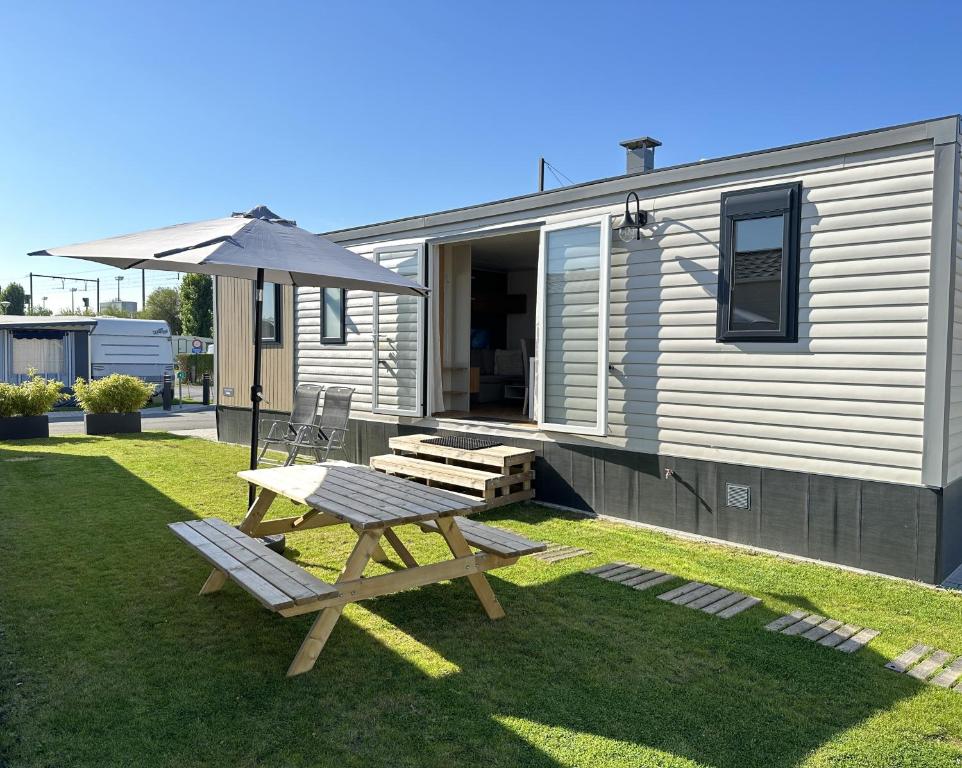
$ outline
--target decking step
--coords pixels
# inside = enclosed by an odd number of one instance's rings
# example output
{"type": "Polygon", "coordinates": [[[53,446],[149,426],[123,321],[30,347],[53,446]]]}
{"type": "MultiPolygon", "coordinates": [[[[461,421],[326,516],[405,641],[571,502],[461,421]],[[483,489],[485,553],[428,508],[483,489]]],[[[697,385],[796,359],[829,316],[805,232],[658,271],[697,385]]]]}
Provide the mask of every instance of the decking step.
{"type": "Polygon", "coordinates": [[[760,602],[759,598],[713,585],[700,582],[691,582],[662,594],[657,598],[676,605],[680,605],[725,619],[732,617],[752,607],[760,602]]]}
{"type": "Polygon", "coordinates": [[[579,547],[554,543],[545,541],[546,549],[542,552],[533,555],[534,558],[549,563],[555,563],[581,556],[591,554],[589,551],[579,547]]]}
{"type": "Polygon", "coordinates": [[[416,434],[393,437],[389,439],[389,448],[394,452],[458,463],[494,467],[499,473],[507,473],[516,468],[525,469],[536,460],[534,451],[505,445],[494,446],[475,450],[468,450],[447,446],[430,444],[423,442],[438,436],[427,434],[416,434]]]}
{"type": "Polygon", "coordinates": [[[798,636],[826,647],[831,647],[844,653],[854,653],[866,645],[880,633],[878,631],[851,624],[846,624],[839,620],[802,610],[797,610],[773,621],[764,627],[767,630],[789,636],[798,636]]]}
{"type": "Polygon", "coordinates": [[[442,461],[403,455],[387,454],[371,457],[370,464],[372,468],[389,474],[412,479],[464,493],[474,498],[484,500],[487,508],[528,500],[535,496],[530,484],[534,477],[534,471],[530,469],[506,473],[446,463],[442,461]]]}
{"type": "Polygon", "coordinates": [[[605,580],[628,586],[639,591],[643,591],[676,578],[674,575],[633,564],[625,563],[619,561],[598,566],[585,570],[584,573],[597,576],[605,580]]]}
{"type": "Polygon", "coordinates": [[[962,694],[962,657],[950,652],[922,644],[916,644],[885,665],[886,668],[900,674],[905,674],[921,682],[952,690],[962,694]]]}

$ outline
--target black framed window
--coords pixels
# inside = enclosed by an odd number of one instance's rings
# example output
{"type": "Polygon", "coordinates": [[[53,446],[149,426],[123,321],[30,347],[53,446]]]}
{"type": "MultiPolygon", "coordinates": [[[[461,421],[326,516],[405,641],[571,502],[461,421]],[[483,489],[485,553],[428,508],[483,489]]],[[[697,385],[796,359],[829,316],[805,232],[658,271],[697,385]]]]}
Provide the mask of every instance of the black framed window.
{"type": "Polygon", "coordinates": [[[345,318],[346,290],[341,288],[322,288],[321,293],[321,343],[345,343],[345,318]]]}
{"type": "MultiPolygon", "coordinates": [[[[261,321],[262,341],[268,344],[282,344],[281,314],[282,304],[282,285],[265,282],[264,287],[261,321]]],[[[253,297],[256,307],[256,291],[253,297]]]]}
{"type": "Polygon", "coordinates": [[[742,341],[796,342],[797,334],[801,182],[723,193],[721,200],[721,226],[717,326],[717,342],[742,341]]]}

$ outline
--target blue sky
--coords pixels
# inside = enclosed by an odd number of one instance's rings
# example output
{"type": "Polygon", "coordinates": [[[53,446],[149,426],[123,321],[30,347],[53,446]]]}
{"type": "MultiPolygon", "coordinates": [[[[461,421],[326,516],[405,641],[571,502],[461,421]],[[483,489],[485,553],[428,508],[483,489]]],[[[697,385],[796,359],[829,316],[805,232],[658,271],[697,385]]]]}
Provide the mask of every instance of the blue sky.
{"type": "MultiPolygon", "coordinates": [[[[29,271],[103,278],[103,297],[114,296],[116,271],[79,261],[26,258],[30,250],[190,220],[216,217],[263,202],[309,229],[320,231],[534,192],[540,154],[576,182],[623,172],[621,140],[647,134],[664,141],[655,161],[662,166],[962,112],[961,3],[723,3],[489,2],[479,3],[217,3],[0,3],[4,21],[0,35],[0,282],[23,281],[29,271]]],[[[38,280],[34,292],[56,310],[70,303],[58,285],[38,280]]],[[[131,273],[121,286],[124,298],[140,300],[140,277],[131,273]]],[[[148,289],[174,282],[169,273],[147,273],[148,289]]]]}

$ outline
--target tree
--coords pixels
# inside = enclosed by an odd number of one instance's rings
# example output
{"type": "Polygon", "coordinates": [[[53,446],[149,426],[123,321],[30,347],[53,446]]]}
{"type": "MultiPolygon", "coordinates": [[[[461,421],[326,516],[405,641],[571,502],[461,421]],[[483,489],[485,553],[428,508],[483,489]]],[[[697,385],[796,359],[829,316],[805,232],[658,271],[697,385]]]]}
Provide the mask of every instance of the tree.
{"type": "Polygon", "coordinates": [[[73,308],[69,307],[64,307],[56,314],[63,316],[77,316],[94,317],[96,316],[93,310],[88,307],[77,307],[73,308]]]}
{"type": "Polygon", "coordinates": [[[100,312],[99,311],[100,316],[130,319],[134,317],[134,314],[126,311],[115,305],[101,305],[100,312]]]}
{"type": "Polygon", "coordinates": [[[187,273],[181,281],[180,292],[180,307],[179,311],[182,329],[182,334],[187,335],[209,337],[213,335],[213,282],[211,276],[195,273],[187,273]]]}
{"type": "Polygon", "coordinates": [[[145,306],[140,315],[143,319],[163,320],[167,323],[172,335],[182,335],[182,325],[179,312],[180,302],[177,289],[168,287],[156,288],[147,298],[145,306]]]}
{"type": "Polygon", "coordinates": [[[26,294],[22,285],[15,282],[10,282],[0,293],[0,301],[4,301],[9,302],[9,306],[4,310],[4,314],[13,315],[25,315],[26,294]]]}

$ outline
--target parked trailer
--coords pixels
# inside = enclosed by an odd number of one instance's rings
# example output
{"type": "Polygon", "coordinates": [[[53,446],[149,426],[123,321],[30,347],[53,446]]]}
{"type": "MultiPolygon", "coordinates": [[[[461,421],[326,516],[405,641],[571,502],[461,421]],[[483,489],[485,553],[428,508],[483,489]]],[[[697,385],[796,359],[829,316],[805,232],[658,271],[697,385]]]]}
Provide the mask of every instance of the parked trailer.
{"type": "Polygon", "coordinates": [[[129,374],[151,383],[161,384],[164,373],[173,374],[173,354],[169,327],[165,321],[115,318],[99,318],[90,335],[90,375],[94,380],[114,373],[129,374]]]}
{"type": "Polygon", "coordinates": [[[69,387],[77,377],[94,380],[115,373],[135,375],[149,382],[159,384],[165,372],[173,374],[173,358],[168,325],[162,321],[74,316],[0,316],[0,381],[17,384],[27,378],[29,371],[34,370],[46,378],[60,380],[69,387]]]}

